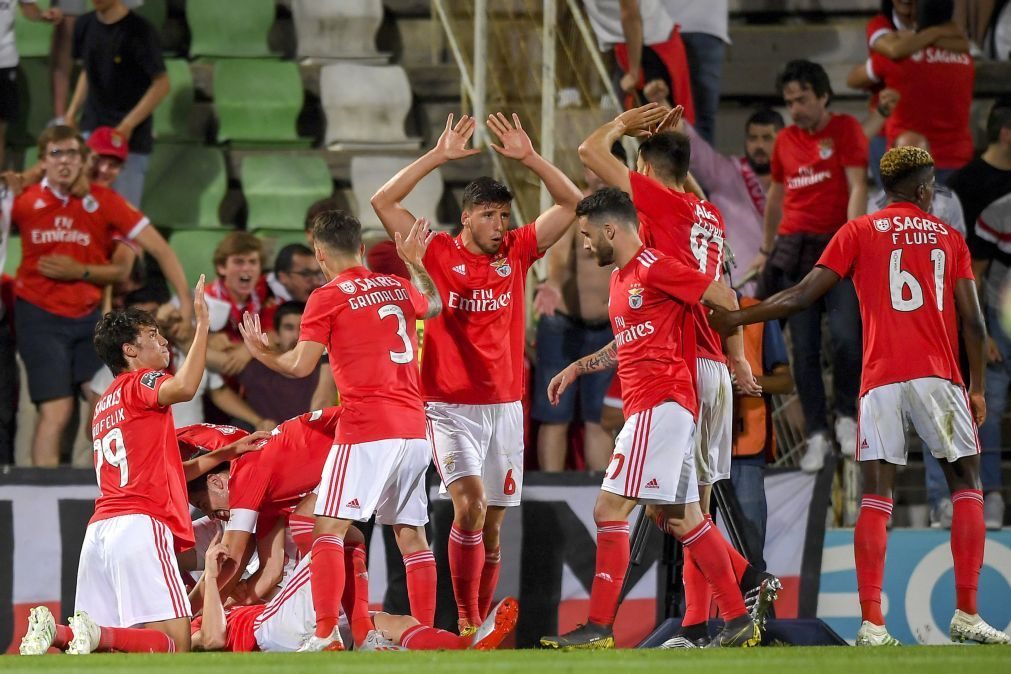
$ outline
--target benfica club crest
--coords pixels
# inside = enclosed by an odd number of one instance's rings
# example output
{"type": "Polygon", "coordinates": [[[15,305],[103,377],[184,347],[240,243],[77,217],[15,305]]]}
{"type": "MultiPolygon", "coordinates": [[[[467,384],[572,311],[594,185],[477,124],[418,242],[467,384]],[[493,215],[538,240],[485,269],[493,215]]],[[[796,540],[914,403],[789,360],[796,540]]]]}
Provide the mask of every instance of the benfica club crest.
{"type": "Polygon", "coordinates": [[[818,145],[819,149],[819,157],[823,160],[827,160],[832,156],[834,149],[834,141],[830,138],[826,138],[819,141],[818,145]]]}
{"type": "Polygon", "coordinates": [[[345,294],[355,294],[357,287],[353,280],[350,280],[339,283],[338,286],[345,294]]]}
{"type": "Polygon", "coordinates": [[[642,295],[643,291],[643,287],[634,287],[629,289],[629,298],[628,302],[631,309],[640,309],[644,301],[642,295]]]}
{"type": "Polygon", "coordinates": [[[873,220],[873,224],[876,230],[880,232],[888,232],[891,228],[891,221],[886,218],[879,218],[873,220]]]}
{"type": "Polygon", "coordinates": [[[511,266],[507,258],[502,258],[491,262],[491,266],[493,267],[500,277],[508,277],[511,273],[511,266]]]}

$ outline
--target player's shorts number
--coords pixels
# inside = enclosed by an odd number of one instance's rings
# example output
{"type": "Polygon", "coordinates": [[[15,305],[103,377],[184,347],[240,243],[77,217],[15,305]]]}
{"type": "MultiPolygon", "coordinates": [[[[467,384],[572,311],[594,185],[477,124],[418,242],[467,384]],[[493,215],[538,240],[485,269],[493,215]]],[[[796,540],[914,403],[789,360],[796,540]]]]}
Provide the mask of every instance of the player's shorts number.
{"type": "MultiPolygon", "coordinates": [[[[889,264],[889,276],[890,296],[893,309],[903,312],[911,312],[923,306],[924,302],[923,290],[918,280],[909,272],[901,268],[902,249],[897,249],[892,251],[889,264]]],[[[945,252],[940,249],[933,249],[930,254],[933,268],[935,299],[938,311],[943,311],[945,267],[945,252]]]]}
{"type": "Polygon", "coordinates": [[[394,363],[403,364],[412,363],[414,360],[414,350],[407,331],[407,326],[406,319],[402,310],[398,305],[382,305],[378,310],[379,318],[385,318],[391,316],[395,316],[398,322],[397,331],[397,335],[402,339],[404,346],[404,351],[390,351],[389,356],[394,363]]]}
{"type": "Polygon", "coordinates": [[[612,471],[608,478],[610,480],[614,480],[621,472],[623,468],[625,460],[625,455],[619,452],[614,453],[609,467],[614,466],[612,471]]]}
{"type": "Polygon", "coordinates": [[[503,491],[504,495],[509,496],[515,494],[517,487],[516,483],[512,476],[513,470],[509,469],[506,474],[503,487],[503,491]]]}
{"type": "Polygon", "coordinates": [[[715,279],[719,281],[721,274],[723,248],[724,242],[722,237],[715,236],[706,228],[699,223],[694,223],[690,235],[690,245],[693,253],[699,264],[699,271],[706,274],[710,259],[709,253],[711,244],[716,245],[715,274],[715,279]]]}
{"type": "Polygon", "coordinates": [[[120,487],[124,487],[128,484],[129,472],[127,458],[127,453],[122,432],[119,428],[113,428],[101,438],[94,440],[93,449],[95,456],[95,467],[99,485],[101,485],[101,469],[104,462],[120,470],[120,487]]]}

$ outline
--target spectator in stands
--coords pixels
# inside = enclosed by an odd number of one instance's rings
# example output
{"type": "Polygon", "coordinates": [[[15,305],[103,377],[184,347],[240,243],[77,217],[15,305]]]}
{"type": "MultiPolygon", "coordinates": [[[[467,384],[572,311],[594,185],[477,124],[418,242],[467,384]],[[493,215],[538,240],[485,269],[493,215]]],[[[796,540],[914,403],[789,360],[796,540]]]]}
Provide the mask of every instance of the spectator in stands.
{"type": "MultiPolygon", "coordinates": [[[[569,446],[568,434],[570,424],[576,417],[577,399],[579,404],[578,418],[583,422],[583,446],[586,469],[593,471],[604,470],[610,461],[614,448],[614,437],[601,425],[603,401],[614,374],[614,370],[585,375],[563,395],[557,405],[552,405],[546,393],[549,381],[569,364],[606,346],[613,338],[608,315],[608,294],[612,267],[600,267],[583,244],[583,237],[577,234],[578,223],[573,222],[571,227],[547,253],[547,280],[537,288],[533,309],[538,316],[531,417],[540,423],[537,440],[538,465],[541,471],[559,472],[564,470],[569,446]]],[[[584,196],[608,186],[596,174],[584,167],[584,176],[587,186],[584,196]]],[[[612,146],[612,154],[626,164],[627,158],[620,142],[612,146]]]]}
{"type": "MultiPolygon", "coordinates": [[[[257,360],[252,360],[237,377],[244,397],[259,416],[282,420],[295,417],[312,409],[312,401],[320,386],[320,373],[325,364],[321,362],[314,373],[302,378],[288,378],[268,368],[257,360]]],[[[304,303],[290,301],[279,305],[273,317],[273,324],[277,337],[277,350],[282,353],[292,350],[298,342],[302,315],[305,308],[304,303]]]]}
{"type": "MultiPolygon", "coordinates": [[[[771,162],[772,180],[766,196],[764,243],[751,267],[761,269],[760,296],[766,296],[797,283],[810,271],[835,232],[848,220],[865,214],[867,202],[867,142],[859,122],[851,115],[831,113],[828,108],[833,93],[827,73],[820,65],[802,59],[788,63],[776,82],[794,123],[779,133],[776,139],[771,162]]],[[[793,351],[793,367],[804,414],[807,445],[800,467],[811,473],[821,469],[826,454],[831,451],[822,367],[822,319],[827,314],[833,345],[832,351],[836,439],[847,454],[854,453],[856,440],[856,401],[861,373],[862,338],[857,299],[850,280],[836,285],[821,302],[788,319],[793,351]]]]}
{"type": "Polygon", "coordinates": [[[209,367],[228,376],[238,375],[250,362],[251,357],[243,345],[238,328],[244,312],[258,314],[266,327],[272,325],[273,313],[276,307],[269,295],[265,278],[261,274],[263,254],[262,242],[255,236],[246,232],[232,232],[223,239],[212,254],[217,278],[205,288],[210,315],[210,328],[212,332],[208,347],[207,362],[209,367]]]}
{"type": "Polygon", "coordinates": [[[730,43],[728,26],[729,12],[727,0],[662,0],[668,13],[680,27],[681,36],[686,52],[691,75],[691,87],[696,115],[695,127],[699,135],[711,145],[715,144],[715,125],[719,104],[721,77],[726,45],[730,43]]]}
{"type": "Polygon", "coordinates": [[[44,12],[40,9],[34,0],[8,0],[0,4],[0,171],[4,168],[6,140],[6,131],[8,123],[14,120],[18,112],[17,69],[19,58],[14,33],[15,7],[17,3],[23,16],[31,21],[43,21],[55,24],[61,23],[62,14],[59,9],[49,9],[44,12]]]}
{"type": "Polygon", "coordinates": [[[344,204],[334,197],[329,197],[313,203],[307,211],[304,222],[304,230],[309,246],[313,246],[313,226],[316,217],[324,212],[334,210],[344,210],[344,204]]]}
{"type": "Polygon", "coordinates": [[[86,165],[86,175],[89,181],[103,186],[112,188],[118,178],[129,155],[129,148],[127,140],[120,131],[108,126],[102,126],[95,129],[89,136],[87,140],[87,145],[90,151],[86,165]]]}
{"type": "Polygon", "coordinates": [[[192,300],[178,258],[144,216],[113,191],[96,184],[81,198],[70,191],[82,172],[84,143],[72,128],[61,126],[48,128],[39,138],[39,155],[44,158],[45,176],[41,183],[29,186],[14,202],[10,220],[21,231],[23,260],[17,272],[15,319],[18,334],[32,336],[18,341],[18,349],[27,370],[30,397],[40,410],[32,445],[33,462],[37,465],[57,465],[60,439],[73,413],[77,390],[101,367],[92,345],[93,329],[99,318],[100,288],[125,278],[130,268],[111,263],[109,256],[114,235],[133,239],[156,257],[179,294],[183,319],[188,323],[192,316],[192,300]]]}
{"type": "MultiPolygon", "coordinates": [[[[983,153],[952,176],[948,184],[960,198],[968,227],[968,242],[989,332],[986,395],[988,414],[979,434],[982,447],[981,468],[985,520],[988,528],[995,529],[1002,527],[1005,506],[1001,491],[1002,420],[1006,408],[1008,387],[1011,382],[1011,340],[1002,306],[1006,306],[1011,255],[1011,130],[1011,96],[997,101],[989,115],[986,129],[988,144],[983,153]]],[[[928,484],[934,485],[927,495],[936,501],[937,521],[950,525],[950,501],[945,498],[944,480],[928,465],[928,484]]]]}
{"type": "MultiPolygon", "coordinates": [[[[982,47],[985,56],[993,60],[1006,62],[1011,61],[1011,0],[1000,0],[997,7],[993,10],[985,32],[982,47]]],[[[958,4],[968,5],[963,2],[958,4]]]]}
{"type": "MultiPolygon", "coordinates": [[[[766,570],[763,554],[766,539],[767,511],[764,478],[766,459],[774,454],[775,435],[773,424],[771,395],[785,395],[793,392],[794,384],[789,365],[784,337],[777,321],[744,326],[745,353],[763,393],[761,397],[744,395],[735,383],[735,394],[731,476],[731,482],[743,515],[752,526],[744,528],[744,535],[748,538],[750,551],[755,555],[748,560],[759,570],[766,570]]],[[[759,303],[754,298],[740,297],[741,308],[759,303]]]]}
{"type": "Polygon", "coordinates": [[[266,282],[271,293],[277,302],[299,302],[304,304],[311,292],[325,283],[325,278],[315,257],[314,251],[303,244],[288,244],[281,249],[275,259],[274,270],[266,276],[266,282]]]}
{"type": "MultiPolygon", "coordinates": [[[[951,173],[972,159],[973,149],[969,120],[975,72],[974,62],[966,47],[961,51],[952,51],[933,45],[933,41],[909,58],[893,60],[874,50],[865,64],[854,67],[847,79],[849,87],[870,89],[882,85],[899,93],[899,100],[884,125],[887,147],[894,147],[896,138],[905,131],[915,130],[928,138],[936,165],[937,181],[943,183],[951,173]],[[945,114],[935,114],[938,92],[943,92],[945,114]]],[[[953,0],[920,0],[916,5],[917,25],[921,31],[943,26],[950,30],[959,30],[951,21],[953,0]]],[[[879,38],[879,42],[888,38],[887,34],[879,38]]]]}
{"type": "Polygon", "coordinates": [[[101,126],[114,126],[129,143],[130,153],[114,188],[131,203],[140,204],[149,155],[153,146],[151,114],[170,91],[170,84],[162,58],[160,40],[153,26],[143,18],[129,10],[122,0],[92,0],[95,10],[77,18],[74,30],[73,55],[82,62],[82,71],[78,79],[73,98],[65,116],[68,123],[76,124],[80,114],[80,127],[85,131],[92,131],[101,126]]]}
{"type": "Polygon", "coordinates": [[[641,92],[646,83],[661,78],[673,94],[674,102],[683,106],[685,118],[694,123],[695,115],[687,57],[678,26],[663,6],[662,0],[583,0],[601,52],[612,50],[622,73],[618,82],[620,90],[626,94],[625,108],[640,105],[641,92]]]}

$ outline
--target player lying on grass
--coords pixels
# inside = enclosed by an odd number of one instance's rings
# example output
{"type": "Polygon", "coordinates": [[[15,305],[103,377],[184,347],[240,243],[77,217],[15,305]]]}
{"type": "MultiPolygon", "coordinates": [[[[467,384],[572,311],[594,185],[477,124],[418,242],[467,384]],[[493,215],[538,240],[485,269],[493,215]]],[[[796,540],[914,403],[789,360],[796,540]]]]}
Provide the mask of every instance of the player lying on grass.
{"type": "MultiPolygon", "coordinates": [[[[205,555],[205,571],[201,584],[206,584],[204,591],[204,614],[193,621],[193,649],[201,650],[296,652],[315,634],[316,619],[309,583],[309,557],[303,558],[287,583],[269,603],[225,609],[217,589],[217,577],[223,565],[230,561],[227,547],[216,539],[205,555]]],[[[351,617],[341,614],[339,624],[342,630],[357,633],[355,649],[365,651],[398,650],[492,650],[515,628],[519,606],[513,598],[503,599],[473,636],[460,636],[421,624],[412,617],[369,612],[367,573],[363,571],[354,575],[351,617]]],[[[351,526],[344,540],[364,542],[360,532],[351,526]]]]}

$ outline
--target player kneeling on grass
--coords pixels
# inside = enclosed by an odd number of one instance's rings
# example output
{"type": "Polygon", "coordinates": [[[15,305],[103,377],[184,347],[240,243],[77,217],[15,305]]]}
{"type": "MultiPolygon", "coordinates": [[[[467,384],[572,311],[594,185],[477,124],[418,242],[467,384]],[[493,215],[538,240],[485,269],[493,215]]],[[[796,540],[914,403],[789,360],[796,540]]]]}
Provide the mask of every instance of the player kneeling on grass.
{"type": "Polygon", "coordinates": [[[664,527],[692,552],[691,558],[714,591],[715,599],[726,625],[709,646],[755,646],[760,640],[759,628],[748,614],[721,533],[701,512],[694,456],[698,402],[690,365],[685,359],[684,342],[695,338],[691,307],[698,303],[732,309],[738,308],[734,290],[669,256],[644,246],[638,235],[637,211],[629,196],[617,188],[605,188],[582,200],[575,211],[584,241],[600,266],[618,265],[611,278],[608,307],[616,340],[600,351],[574,362],[550,381],[547,393],[554,404],[579,375],[618,366],[626,422],[619,436],[594,509],[597,532],[597,558],[587,623],[568,634],[541,638],[542,646],[564,649],[614,648],[613,625],[630,554],[628,517],[637,503],[655,504],[662,514],[664,527]]]}
{"type": "Polygon", "coordinates": [[[891,203],[880,211],[849,221],[837,231],[816,265],[800,283],[752,307],[730,313],[717,310],[710,320],[724,334],[738,326],[785,318],[814,304],[843,278],[853,278],[861,313],[864,349],[856,458],[861,462],[863,499],[853,538],[856,572],[863,621],[856,637],[857,646],[899,645],[885,628],[881,604],[881,591],[896,466],[907,464],[905,425],[908,420],[934,456],[940,459],[954,504],[951,532],[957,607],[949,627],[952,641],[1008,644],[1011,638],[983,621],[977,612],[977,587],[984,554],[985,534],[977,427],[986,417],[984,386],[986,328],[979,306],[969,250],[962,236],[929,213],[934,191],[934,162],[929,152],[912,146],[890,149],[880,161],[882,183],[891,203]],[[960,318],[970,367],[970,386],[967,394],[959,366],[957,327],[960,318]]]}
{"type": "Polygon", "coordinates": [[[153,315],[135,308],[108,314],[96,325],[94,341],[96,352],[117,376],[97,403],[92,425],[96,469],[100,490],[93,517],[88,525],[79,563],[74,615],[67,626],[58,624],[44,605],[31,610],[28,629],[19,649],[22,655],[42,655],[52,646],[73,654],[87,654],[96,651],[169,652],[190,650],[190,607],[174,554],[194,546],[194,537],[186,494],[185,479],[170,406],[193,398],[204,372],[208,323],[202,276],[194,292],[195,334],[189,353],[174,375],[166,372],[171,356],[153,315]]]}
{"type": "MultiPolygon", "coordinates": [[[[316,617],[312,599],[309,568],[310,557],[303,558],[284,587],[269,603],[225,609],[218,591],[218,575],[229,560],[228,548],[217,537],[205,555],[205,572],[201,582],[204,586],[204,613],[193,621],[193,650],[292,652],[300,650],[305,642],[315,635],[316,617]]],[[[359,628],[363,621],[367,629],[364,638],[356,641],[356,649],[364,651],[409,650],[493,650],[514,629],[518,615],[518,604],[513,598],[501,601],[474,635],[465,637],[421,624],[415,618],[382,613],[369,614],[367,573],[356,574],[353,615],[350,619],[342,612],[338,625],[345,632],[359,628]]],[[[356,527],[349,527],[345,541],[364,540],[356,527]]]]}

